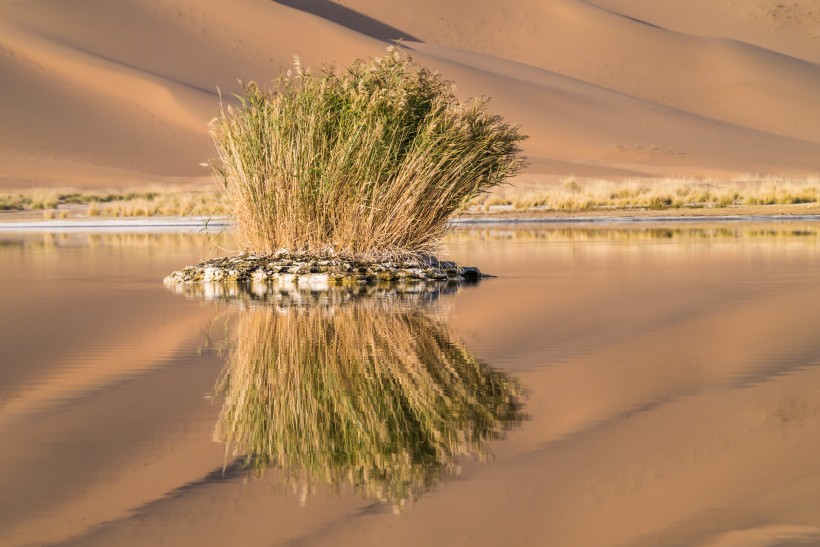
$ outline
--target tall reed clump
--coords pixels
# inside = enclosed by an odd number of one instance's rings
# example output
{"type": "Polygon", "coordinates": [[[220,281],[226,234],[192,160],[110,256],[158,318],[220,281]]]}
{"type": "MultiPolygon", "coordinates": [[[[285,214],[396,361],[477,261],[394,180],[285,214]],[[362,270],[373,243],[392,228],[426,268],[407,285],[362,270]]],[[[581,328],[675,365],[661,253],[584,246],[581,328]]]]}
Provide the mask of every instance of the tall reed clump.
{"type": "Polygon", "coordinates": [[[270,465],[281,470],[292,484],[305,491],[319,484],[350,484],[364,496],[392,501],[397,507],[414,498],[444,476],[456,472],[456,457],[463,454],[484,455],[488,444],[522,419],[519,383],[500,372],[489,369],[452,338],[445,324],[419,307],[398,305],[391,301],[363,299],[334,308],[315,307],[293,308],[285,313],[271,306],[244,310],[237,328],[237,340],[215,390],[225,398],[214,438],[225,443],[234,453],[247,455],[251,465],[262,470],[270,465]]]}
{"type": "Polygon", "coordinates": [[[487,100],[481,98],[459,103],[449,82],[413,61],[409,56],[391,48],[386,55],[367,62],[358,60],[341,73],[329,66],[318,72],[303,69],[297,58],[292,69],[265,88],[250,82],[236,106],[224,106],[210,125],[218,155],[211,168],[222,185],[235,221],[238,241],[248,251],[273,252],[279,249],[316,254],[329,252],[369,259],[433,252],[447,228],[448,219],[477,196],[516,173],[523,164],[518,143],[526,137],[487,110],[487,100]]]}

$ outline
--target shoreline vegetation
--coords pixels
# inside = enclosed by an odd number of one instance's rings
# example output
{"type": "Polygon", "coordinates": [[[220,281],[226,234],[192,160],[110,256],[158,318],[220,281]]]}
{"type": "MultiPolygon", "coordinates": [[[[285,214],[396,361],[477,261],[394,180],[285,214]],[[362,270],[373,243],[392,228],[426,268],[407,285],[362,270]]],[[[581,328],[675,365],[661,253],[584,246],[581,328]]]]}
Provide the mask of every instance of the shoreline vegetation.
{"type": "Polygon", "coordinates": [[[31,213],[46,220],[87,217],[104,217],[121,218],[175,216],[221,216],[227,213],[223,199],[218,189],[208,190],[200,190],[185,186],[169,186],[152,185],[122,189],[39,188],[8,192],[0,192],[0,220],[3,213],[31,213]]]}
{"type": "MultiPolygon", "coordinates": [[[[592,216],[675,216],[710,215],[755,216],[799,214],[807,212],[820,215],[820,176],[796,178],[748,175],[730,180],[683,178],[632,178],[614,180],[567,177],[557,182],[518,187],[514,181],[474,198],[459,216],[466,217],[558,217],[581,214],[592,216]]],[[[225,216],[230,212],[219,189],[204,190],[183,186],[151,186],[107,190],[66,188],[45,188],[0,192],[0,222],[8,218],[22,219],[143,218],[148,217],[225,216]]]]}

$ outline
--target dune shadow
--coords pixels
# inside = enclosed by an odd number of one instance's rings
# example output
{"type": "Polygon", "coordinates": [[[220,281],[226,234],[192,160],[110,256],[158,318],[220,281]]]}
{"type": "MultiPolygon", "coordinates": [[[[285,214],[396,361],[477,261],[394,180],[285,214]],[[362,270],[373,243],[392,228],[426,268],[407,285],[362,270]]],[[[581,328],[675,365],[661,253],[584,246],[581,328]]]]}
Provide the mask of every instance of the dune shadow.
{"type": "Polygon", "coordinates": [[[421,42],[418,38],[406,32],[391,26],[351,9],[328,0],[272,0],[282,5],[312,14],[360,33],[379,40],[390,41],[403,40],[421,42]]]}

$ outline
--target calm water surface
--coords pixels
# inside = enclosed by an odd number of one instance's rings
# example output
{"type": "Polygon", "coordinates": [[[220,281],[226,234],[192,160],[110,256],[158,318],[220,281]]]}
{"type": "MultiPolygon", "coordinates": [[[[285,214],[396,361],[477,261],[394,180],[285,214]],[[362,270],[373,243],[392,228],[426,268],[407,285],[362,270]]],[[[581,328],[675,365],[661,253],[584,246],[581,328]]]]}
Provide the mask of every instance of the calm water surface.
{"type": "Polygon", "coordinates": [[[164,275],[217,251],[212,237],[199,234],[0,234],[0,544],[165,545],[796,545],[820,543],[820,225],[808,223],[473,228],[456,231],[447,242],[448,256],[499,277],[437,295],[346,300],[330,298],[289,308],[246,294],[233,299],[177,294],[161,285],[164,275]]]}

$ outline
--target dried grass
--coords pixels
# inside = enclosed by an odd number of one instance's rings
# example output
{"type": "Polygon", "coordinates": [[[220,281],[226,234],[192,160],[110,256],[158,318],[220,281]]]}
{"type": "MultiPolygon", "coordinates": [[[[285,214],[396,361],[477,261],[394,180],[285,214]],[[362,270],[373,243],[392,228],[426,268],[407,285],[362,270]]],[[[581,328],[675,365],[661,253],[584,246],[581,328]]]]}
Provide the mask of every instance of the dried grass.
{"type": "Polygon", "coordinates": [[[84,190],[65,188],[39,188],[17,193],[0,194],[0,210],[42,210],[45,219],[65,218],[71,215],[126,217],[167,216],[214,216],[226,214],[225,202],[219,190],[208,191],[192,190],[186,187],[174,187],[150,186],[125,190],[84,190]]]}
{"type": "Polygon", "coordinates": [[[517,145],[524,137],[500,118],[488,113],[485,98],[459,104],[449,83],[393,48],[385,56],[368,62],[359,60],[341,73],[329,67],[317,73],[302,68],[297,58],[294,67],[265,89],[251,82],[237,106],[225,106],[210,127],[219,155],[212,168],[223,187],[237,226],[237,235],[241,246],[250,251],[271,252],[284,248],[297,252],[318,253],[330,250],[353,257],[374,259],[434,251],[447,229],[449,218],[479,195],[516,173],[523,163],[517,145]]]}
{"type": "Polygon", "coordinates": [[[569,178],[558,184],[550,184],[540,188],[520,190],[512,186],[508,186],[493,194],[480,197],[472,204],[473,209],[489,211],[499,206],[507,206],[518,210],[541,209],[556,211],[573,212],[607,209],[617,210],[634,209],[722,208],[736,206],[816,203],[820,197],[820,177],[808,177],[801,179],[744,176],[730,181],[683,178],[634,178],[621,181],[569,178]]]}

